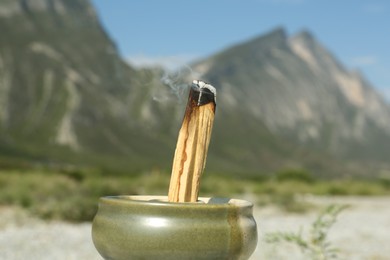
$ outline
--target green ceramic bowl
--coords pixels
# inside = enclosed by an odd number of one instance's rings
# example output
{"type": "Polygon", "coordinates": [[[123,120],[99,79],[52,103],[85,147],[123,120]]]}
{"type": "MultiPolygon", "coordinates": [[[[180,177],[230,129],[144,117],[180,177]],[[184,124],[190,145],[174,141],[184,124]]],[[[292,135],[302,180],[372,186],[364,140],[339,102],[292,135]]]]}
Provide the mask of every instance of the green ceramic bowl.
{"type": "Polygon", "coordinates": [[[252,214],[253,204],[247,201],[234,199],[200,198],[198,203],[173,203],[167,202],[167,196],[113,196],[100,198],[99,208],[93,222],[92,231],[93,242],[99,253],[107,260],[154,259],[162,260],[166,259],[173,260],[178,259],[183,260],[194,259],[198,260],[205,259],[248,259],[253,252],[257,244],[257,230],[255,221],[252,214]]]}

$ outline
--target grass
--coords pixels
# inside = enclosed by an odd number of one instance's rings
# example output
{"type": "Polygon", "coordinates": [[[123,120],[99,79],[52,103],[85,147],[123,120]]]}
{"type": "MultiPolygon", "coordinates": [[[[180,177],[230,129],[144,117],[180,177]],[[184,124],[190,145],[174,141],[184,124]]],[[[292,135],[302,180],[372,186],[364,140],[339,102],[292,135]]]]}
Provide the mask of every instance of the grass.
{"type": "MultiPolygon", "coordinates": [[[[90,221],[95,214],[99,197],[110,195],[128,195],[133,194],[166,195],[168,190],[170,174],[157,171],[146,172],[138,175],[126,174],[112,175],[92,169],[77,169],[55,170],[40,169],[30,170],[9,170],[0,170],[0,205],[18,205],[28,210],[37,216],[47,219],[62,219],[70,221],[90,221]]],[[[248,194],[254,194],[257,199],[256,203],[262,205],[272,203],[287,211],[302,212],[310,209],[310,205],[296,198],[304,194],[345,196],[352,195],[377,196],[390,195],[390,186],[387,179],[365,180],[353,180],[347,179],[326,181],[308,177],[306,172],[303,177],[298,173],[277,173],[268,178],[260,177],[249,179],[239,178],[239,176],[226,176],[206,172],[201,184],[200,196],[233,197],[241,198],[248,194]]]]}

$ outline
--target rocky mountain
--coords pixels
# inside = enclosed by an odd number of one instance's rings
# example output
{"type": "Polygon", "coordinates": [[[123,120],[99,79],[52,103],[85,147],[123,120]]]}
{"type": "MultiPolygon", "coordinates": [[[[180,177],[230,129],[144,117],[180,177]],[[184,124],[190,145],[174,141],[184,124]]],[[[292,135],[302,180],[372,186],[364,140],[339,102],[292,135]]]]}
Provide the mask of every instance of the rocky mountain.
{"type": "MultiPolygon", "coordinates": [[[[169,170],[186,101],[177,102],[178,97],[185,100],[186,88],[193,78],[183,73],[176,78],[158,69],[136,69],[124,63],[114,44],[102,27],[93,8],[88,0],[3,0],[0,4],[0,120],[0,167],[15,159],[46,164],[84,164],[136,172],[156,168],[169,170]]],[[[390,108],[359,73],[348,71],[307,31],[290,37],[280,28],[258,38],[239,44],[194,64],[193,69],[218,89],[216,120],[207,163],[207,170],[234,173],[264,173],[287,167],[306,168],[321,174],[364,174],[376,172],[386,165],[390,151],[390,108]]]]}
{"type": "Polygon", "coordinates": [[[359,72],[351,71],[346,68],[308,32],[302,32],[292,37],[288,37],[283,29],[277,29],[267,34],[230,48],[195,64],[193,69],[200,73],[202,77],[220,87],[219,99],[231,112],[241,108],[246,116],[260,125],[265,125],[270,132],[276,136],[284,138],[298,145],[317,151],[325,152],[333,157],[351,160],[371,160],[388,161],[390,157],[390,111],[389,106],[385,101],[364,78],[359,72]]]}
{"type": "Polygon", "coordinates": [[[100,24],[93,8],[87,0],[13,0],[0,2],[0,69],[0,149],[3,156],[29,157],[39,161],[68,160],[73,157],[80,161],[99,161],[120,156],[126,157],[126,161],[138,163],[144,162],[150,164],[163,158],[170,158],[165,150],[155,148],[175,146],[166,143],[167,139],[159,136],[170,131],[172,110],[168,104],[158,104],[151,99],[155,88],[161,86],[157,72],[150,70],[135,70],[123,62],[114,44],[109,38],[100,24]],[[160,132],[147,130],[154,125],[160,132]]]}

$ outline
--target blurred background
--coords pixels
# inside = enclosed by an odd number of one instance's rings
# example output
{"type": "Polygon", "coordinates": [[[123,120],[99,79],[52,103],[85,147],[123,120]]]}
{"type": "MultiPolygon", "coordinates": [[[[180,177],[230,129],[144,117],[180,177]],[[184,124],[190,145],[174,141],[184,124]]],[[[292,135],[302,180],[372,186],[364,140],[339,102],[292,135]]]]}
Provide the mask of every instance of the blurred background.
{"type": "MultiPolygon", "coordinates": [[[[166,194],[177,135],[184,112],[190,82],[194,79],[204,80],[217,88],[217,111],[207,163],[201,186],[201,196],[235,197],[249,199],[255,203],[256,216],[271,221],[293,215],[304,225],[326,204],[339,201],[355,205],[356,216],[351,213],[349,217],[379,224],[360,234],[351,231],[337,235],[335,240],[351,236],[356,238],[356,246],[362,243],[361,237],[373,237],[366,244],[377,244],[387,239],[374,228],[390,228],[390,213],[384,205],[389,202],[390,186],[390,47],[390,4],[385,0],[331,1],[311,0],[185,1],[21,0],[0,0],[0,214],[6,216],[0,225],[0,241],[10,241],[35,219],[44,227],[53,221],[90,222],[96,212],[98,198],[106,195],[129,194],[166,194]],[[363,215],[377,211],[376,215],[363,215]]],[[[373,252],[358,252],[359,259],[384,259],[390,254],[373,248],[373,252]]],[[[87,259],[96,258],[91,242],[86,242],[87,259]]],[[[0,257],[7,259],[26,259],[7,250],[0,257]]],[[[90,226],[72,226],[77,229],[85,231],[90,226]]],[[[61,259],[53,248],[52,259],[61,259]]],[[[274,259],[269,255],[254,259],[274,259]]],[[[288,228],[299,228],[295,221],[288,228]]],[[[356,250],[350,249],[351,258],[356,250]]]]}

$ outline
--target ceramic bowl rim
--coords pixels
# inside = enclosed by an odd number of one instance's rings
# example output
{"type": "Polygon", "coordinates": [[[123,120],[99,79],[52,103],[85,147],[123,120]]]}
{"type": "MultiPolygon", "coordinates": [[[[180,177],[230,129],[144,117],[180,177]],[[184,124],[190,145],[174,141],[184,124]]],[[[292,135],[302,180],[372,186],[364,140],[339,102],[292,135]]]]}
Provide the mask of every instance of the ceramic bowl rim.
{"type": "Polygon", "coordinates": [[[235,206],[240,208],[253,207],[253,203],[249,201],[241,199],[228,198],[214,197],[199,197],[197,202],[168,202],[168,196],[154,195],[116,195],[112,196],[105,196],[100,198],[100,202],[104,203],[113,204],[127,204],[131,205],[134,204],[155,205],[173,207],[181,207],[185,206],[200,207],[219,207],[223,208],[231,206],[235,206]]]}

